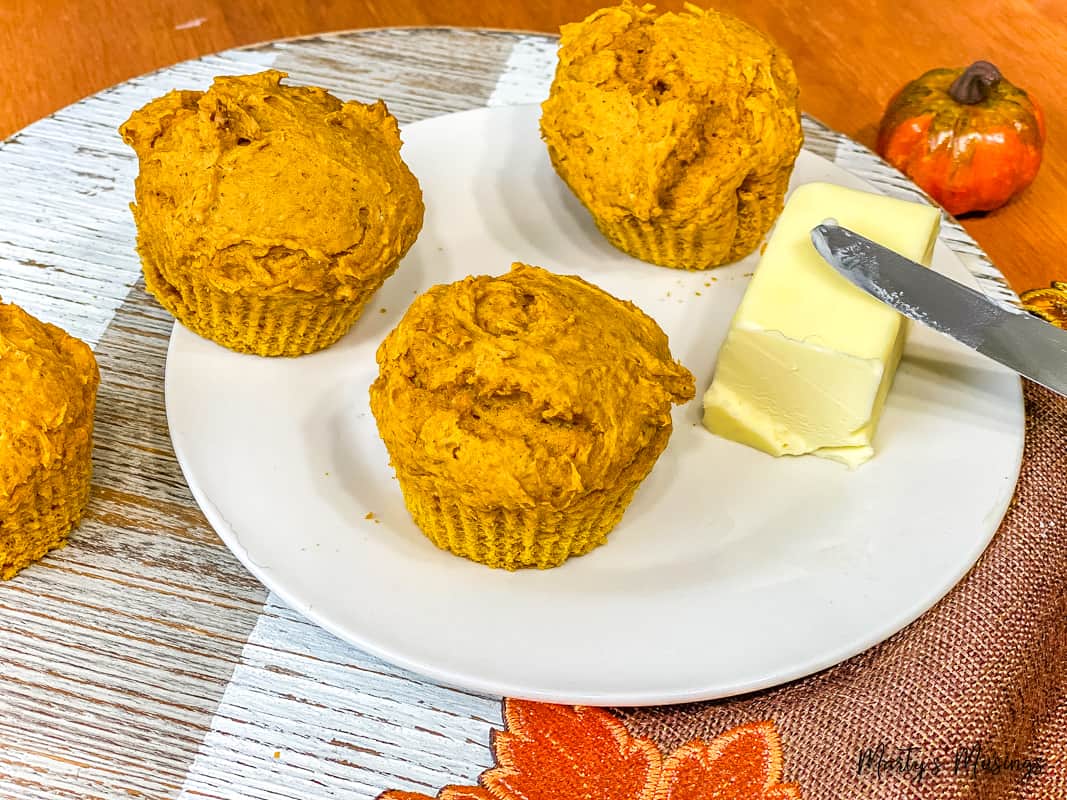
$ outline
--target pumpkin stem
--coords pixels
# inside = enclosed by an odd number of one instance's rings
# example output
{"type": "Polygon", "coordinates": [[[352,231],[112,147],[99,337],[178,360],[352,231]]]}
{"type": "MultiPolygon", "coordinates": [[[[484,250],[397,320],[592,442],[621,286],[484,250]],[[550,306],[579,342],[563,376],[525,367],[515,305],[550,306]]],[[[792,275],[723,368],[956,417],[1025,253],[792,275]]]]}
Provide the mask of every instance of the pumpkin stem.
{"type": "Polygon", "coordinates": [[[971,105],[986,101],[993,89],[1002,79],[1002,75],[996,66],[989,62],[980,60],[973,63],[960,74],[951,85],[948,91],[953,100],[962,104],[971,105]]]}

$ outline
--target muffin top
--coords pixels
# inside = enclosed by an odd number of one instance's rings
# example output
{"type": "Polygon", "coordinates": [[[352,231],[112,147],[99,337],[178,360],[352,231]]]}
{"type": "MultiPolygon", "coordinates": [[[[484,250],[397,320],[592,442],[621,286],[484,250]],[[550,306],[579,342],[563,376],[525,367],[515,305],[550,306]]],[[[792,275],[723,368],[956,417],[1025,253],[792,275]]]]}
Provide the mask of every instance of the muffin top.
{"type": "Polygon", "coordinates": [[[802,142],[796,77],[789,57],[757,30],[729,15],[688,5],[682,13],[654,14],[651,5],[624,4],[596,11],[583,21],[562,26],[558,65],[549,98],[542,105],[541,131],[559,173],[594,215],[610,222],[630,215],[641,220],[711,220],[737,206],[737,194],[747,183],[791,168],[802,142]]]}
{"type": "Polygon", "coordinates": [[[325,293],[343,300],[359,294],[357,287],[394,263],[413,243],[422,223],[423,207],[420,185],[401,159],[398,125],[383,103],[342,102],[321,88],[281,86],[285,73],[272,70],[253,75],[216,78],[208,92],[173,91],[133,113],[119,131],[141,160],[133,209],[141,237],[155,237],[155,244],[168,249],[182,269],[201,272],[210,283],[225,290],[255,289],[266,292],[300,291],[325,293]]]}
{"type": "Polygon", "coordinates": [[[522,508],[545,502],[559,509],[589,492],[616,486],[635,462],[647,456],[644,452],[671,424],[671,406],[694,397],[694,378],[686,368],[672,359],[666,335],[652,319],[630,302],[619,300],[584,280],[517,263],[506,275],[469,277],[452,284],[435,286],[417,298],[377,351],[380,374],[371,387],[371,406],[394,467],[478,507],[522,508]]]}
{"type": "Polygon", "coordinates": [[[90,347],[53,325],[39,321],[14,304],[0,304],[0,501],[4,501],[39,468],[47,468],[61,462],[90,436],[90,426],[100,374],[90,347]]]}

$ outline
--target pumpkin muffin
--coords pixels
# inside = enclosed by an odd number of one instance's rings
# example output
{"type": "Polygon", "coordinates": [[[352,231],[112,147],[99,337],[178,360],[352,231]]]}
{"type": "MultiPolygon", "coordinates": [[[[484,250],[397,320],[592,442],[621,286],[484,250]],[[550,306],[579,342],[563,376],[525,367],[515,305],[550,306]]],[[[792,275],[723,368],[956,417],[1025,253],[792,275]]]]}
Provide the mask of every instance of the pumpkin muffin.
{"type": "Polygon", "coordinates": [[[99,374],[94,356],[87,345],[50,324],[39,321],[15,305],[0,303],[0,578],[9,579],[22,568],[65,543],[68,533],[80,521],[89,500],[93,419],[99,374]]]}
{"type": "Polygon", "coordinates": [[[694,376],[671,357],[667,337],[654,321],[634,306],[575,276],[556,275],[538,267],[516,264],[501,277],[478,276],[434,287],[416,299],[376,352],[380,373],[370,389],[371,407],[413,520],[437,546],[495,568],[554,567],[603,543],[667,444],[672,430],[671,407],[694,397],[694,376]]]}
{"type": "Polygon", "coordinates": [[[790,59],[763,34],[732,16],[687,5],[683,12],[656,15],[651,5],[626,4],[597,11],[581,22],[562,26],[557,69],[549,97],[542,105],[541,132],[556,171],[591,213],[598,228],[614,246],[639,259],[674,268],[705,269],[737,260],[752,252],[780,213],[794,162],[802,145],[797,81],[790,59]]]}
{"type": "Polygon", "coordinates": [[[393,272],[421,229],[424,210],[420,186],[401,158],[398,124],[383,103],[342,102],[322,89],[281,85],[285,73],[272,70],[254,75],[216,78],[208,92],[174,91],[137,110],[119,130],[140,160],[133,210],[146,287],[168,311],[190,330],[234,350],[262,355],[301,355],[329,346],[348,331],[372,295],[393,272]]]}

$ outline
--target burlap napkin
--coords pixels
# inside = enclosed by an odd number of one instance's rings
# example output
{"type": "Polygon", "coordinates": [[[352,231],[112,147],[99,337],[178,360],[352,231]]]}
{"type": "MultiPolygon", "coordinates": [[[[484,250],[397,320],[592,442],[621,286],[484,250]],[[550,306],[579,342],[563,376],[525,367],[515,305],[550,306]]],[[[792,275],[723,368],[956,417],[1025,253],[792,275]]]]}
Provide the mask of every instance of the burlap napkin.
{"type": "Polygon", "coordinates": [[[991,545],[965,579],[931,611],[886,642],[834,668],[779,688],[718,702],[648,709],[615,710],[632,733],[650,738],[665,752],[695,738],[709,740],[730,727],[756,720],[773,720],[781,737],[785,780],[796,781],[805,800],[872,798],[1067,800],[1067,400],[1029,383],[1025,392],[1028,420],[1025,453],[1015,499],[991,545]]]}

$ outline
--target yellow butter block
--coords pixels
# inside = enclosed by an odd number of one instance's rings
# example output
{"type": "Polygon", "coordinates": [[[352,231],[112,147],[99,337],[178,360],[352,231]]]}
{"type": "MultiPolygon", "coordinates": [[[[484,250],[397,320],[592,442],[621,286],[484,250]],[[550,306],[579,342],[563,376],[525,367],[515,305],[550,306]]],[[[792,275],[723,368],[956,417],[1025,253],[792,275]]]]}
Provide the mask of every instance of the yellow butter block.
{"type": "Polygon", "coordinates": [[[831,458],[855,468],[873,455],[872,439],[901,355],[905,333],[905,318],[840,277],[817,253],[810,241],[810,229],[829,218],[911,259],[928,265],[939,229],[940,213],[936,208],[823,183],[799,186],[788,199],[720,350],[712,384],[704,395],[704,425],[712,432],[778,456],[808,454],[831,458]]]}

